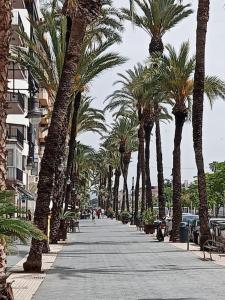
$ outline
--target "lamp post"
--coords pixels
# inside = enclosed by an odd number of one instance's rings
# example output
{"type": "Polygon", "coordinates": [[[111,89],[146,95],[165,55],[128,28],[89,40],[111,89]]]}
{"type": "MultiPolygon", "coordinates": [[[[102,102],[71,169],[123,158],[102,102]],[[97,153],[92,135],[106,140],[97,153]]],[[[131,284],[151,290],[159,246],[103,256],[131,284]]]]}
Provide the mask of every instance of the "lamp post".
{"type": "Polygon", "coordinates": [[[132,214],[131,225],[134,225],[134,177],[132,177],[132,196],[131,194],[132,200],[132,214]]]}

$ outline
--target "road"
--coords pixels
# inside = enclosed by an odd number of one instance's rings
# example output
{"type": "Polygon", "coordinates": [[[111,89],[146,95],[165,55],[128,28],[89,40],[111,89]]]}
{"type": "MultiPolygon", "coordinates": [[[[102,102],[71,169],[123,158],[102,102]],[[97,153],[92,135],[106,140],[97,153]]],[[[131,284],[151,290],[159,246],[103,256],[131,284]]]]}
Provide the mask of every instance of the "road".
{"type": "Polygon", "coordinates": [[[96,224],[86,220],[81,222],[81,233],[70,234],[69,242],[58,256],[53,266],[34,298],[36,300],[87,300],[91,299],[108,300],[112,299],[147,300],[202,300],[225,300],[225,268],[210,262],[203,261],[190,252],[181,250],[168,243],[160,243],[153,238],[146,235],[127,225],[123,225],[115,220],[96,220],[96,224]]]}

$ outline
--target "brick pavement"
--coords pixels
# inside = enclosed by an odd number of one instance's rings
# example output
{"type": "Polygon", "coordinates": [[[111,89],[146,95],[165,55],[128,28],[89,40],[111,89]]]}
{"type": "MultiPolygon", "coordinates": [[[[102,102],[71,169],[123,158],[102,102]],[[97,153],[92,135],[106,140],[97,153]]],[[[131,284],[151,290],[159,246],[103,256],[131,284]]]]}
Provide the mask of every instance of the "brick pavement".
{"type": "Polygon", "coordinates": [[[116,299],[120,300],[131,299],[145,300],[149,299],[156,300],[194,300],[215,300],[225,300],[225,268],[217,265],[212,262],[202,261],[190,252],[176,248],[168,243],[160,243],[128,226],[109,220],[96,220],[96,224],[86,221],[81,221],[81,233],[71,234],[69,242],[58,255],[56,260],[33,300],[70,300],[74,299],[79,300],[99,299],[105,300],[116,299]]]}

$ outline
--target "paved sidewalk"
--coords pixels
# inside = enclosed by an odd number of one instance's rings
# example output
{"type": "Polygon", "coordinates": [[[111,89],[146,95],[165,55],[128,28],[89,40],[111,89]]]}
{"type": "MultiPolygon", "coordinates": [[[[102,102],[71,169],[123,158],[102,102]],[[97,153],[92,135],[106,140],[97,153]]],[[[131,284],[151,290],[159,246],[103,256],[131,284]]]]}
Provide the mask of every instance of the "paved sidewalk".
{"type": "Polygon", "coordinates": [[[82,300],[97,299],[101,300],[120,299],[128,299],[181,300],[202,300],[224,300],[225,290],[225,268],[217,265],[212,262],[203,261],[191,253],[174,247],[167,243],[160,243],[133,228],[110,220],[96,220],[96,224],[86,221],[81,221],[81,233],[71,234],[69,242],[58,255],[53,267],[49,272],[34,298],[36,300],[82,300]]]}
{"type": "Polygon", "coordinates": [[[23,264],[26,260],[26,255],[28,251],[29,247],[20,245],[18,247],[18,253],[9,257],[8,260],[9,261],[8,265],[9,273],[11,273],[7,280],[8,282],[12,282],[12,285],[14,297],[15,300],[31,300],[34,295],[46,276],[46,272],[51,268],[57,256],[58,252],[62,250],[63,246],[62,244],[57,245],[50,245],[51,252],[47,254],[43,254],[42,261],[42,267],[43,273],[23,273],[23,264]],[[22,259],[18,260],[20,256],[25,257],[22,259]],[[16,263],[13,267],[13,263],[16,263]]]}

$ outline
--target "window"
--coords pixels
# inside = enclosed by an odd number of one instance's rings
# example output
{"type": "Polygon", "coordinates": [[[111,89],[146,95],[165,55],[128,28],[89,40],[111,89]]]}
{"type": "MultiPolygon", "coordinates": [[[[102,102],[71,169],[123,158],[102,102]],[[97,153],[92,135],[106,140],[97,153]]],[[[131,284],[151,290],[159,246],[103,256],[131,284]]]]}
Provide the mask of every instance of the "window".
{"type": "Polygon", "coordinates": [[[36,162],[35,161],[34,166],[31,172],[31,175],[38,176],[39,171],[38,168],[38,162],[36,162]]]}
{"type": "Polygon", "coordinates": [[[26,161],[26,156],[23,155],[22,158],[22,170],[25,171],[26,167],[26,163],[27,159],[26,161]]]}
{"type": "Polygon", "coordinates": [[[8,166],[12,167],[14,162],[14,156],[13,158],[14,153],[13,149],[8,149],[7,154],[7,166],[8,166]]]}

